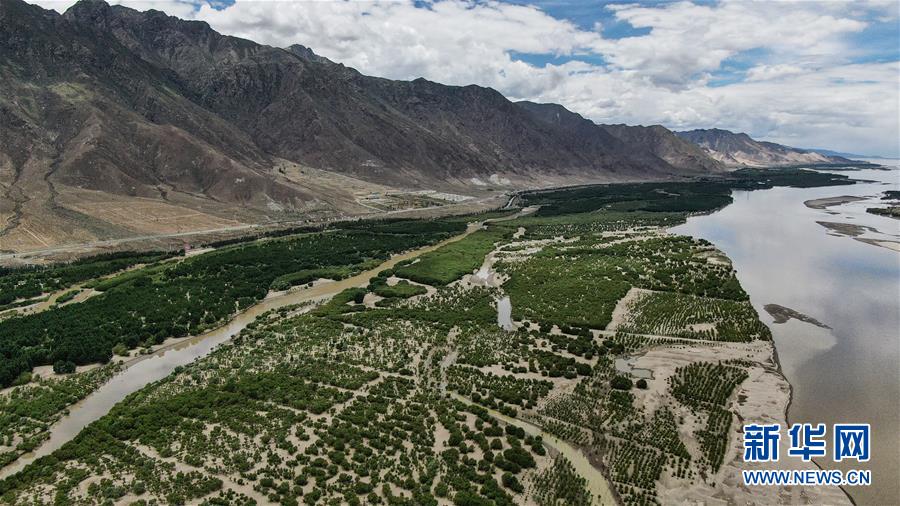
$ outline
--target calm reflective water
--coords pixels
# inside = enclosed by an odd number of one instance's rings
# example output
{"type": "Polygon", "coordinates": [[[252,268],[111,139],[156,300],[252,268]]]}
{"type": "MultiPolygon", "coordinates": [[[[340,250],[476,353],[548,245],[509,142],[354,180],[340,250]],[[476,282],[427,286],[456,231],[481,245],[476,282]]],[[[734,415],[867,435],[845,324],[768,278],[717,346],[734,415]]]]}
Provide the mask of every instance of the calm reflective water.
{"type": "Polygon", "coordinates": [[[503,330],[510,331],[515,329],[511,316],[512,308],[510,297],[506,296],[497,301],[497,323],[503,330]]]}
{"type": "Polygon", "coordinates": [[[851,487],[846,490],[860,504],[900,504],[900,253],[831,232],[816,221],[861,225],[876,228],[880,233],[869,232],[859,237],[900,241],[900,220],[868,214],[864,210],[887,189],[900,189],[900,171],[864,170],[844,173],[856,179],[873,180],[877,182],[845,186],[806,189],[784,188],[750,192],[735,191],[733,204],[711,215],[693,217],[672,232],[708,239],[732,259],[739,278],[764,322],[770,325],[784,372],[793,387],[793,399],[789,412],[789,422],[825,423],[829,425],[840,422],[866,422],[872,425],[872,459],[868,464],[834,463],[830,447],[828,457],[817,461],[822,468],[872,468],[874,484],[870,487],[851,487]],[[794,320],[777,325],[762,306],[771,303],[783,305],[808,315],[830,326],[832,331],[794,320]],[[816,210],[803,205],[806,200],[845,195],[864,196],[872,199],[816,210]]]}
{"type": "Polygon", "coordinates": [[[639,368],[634,367],[635,358],[626,356],[624,357],[616,358],[614,362],[617,371],[630,374],[638,378],[649,379],[654,378],[651,369],[639,368]]]}

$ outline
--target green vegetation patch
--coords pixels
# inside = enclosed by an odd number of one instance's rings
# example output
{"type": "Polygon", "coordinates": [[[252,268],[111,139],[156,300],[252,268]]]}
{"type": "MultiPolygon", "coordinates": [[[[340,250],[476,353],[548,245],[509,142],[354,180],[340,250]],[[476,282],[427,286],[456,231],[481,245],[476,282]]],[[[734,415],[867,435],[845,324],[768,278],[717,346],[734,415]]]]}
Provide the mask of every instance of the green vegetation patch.
{"type": "Polygon", "coordinates": [[[587,489],[586,479],[577,474],[572,465],[565,457],[557,456],[550,467],[536,476],[534,480],[535,496],[535,502],[541,506],[556,506],[560,504],[575,506],[590,506],[593,502],[590,494],[587,489]]]}
{"type": "Polygon", "coordinates": [[[708,466],[713,472],[717,472],[722,465],[729,441],[729,433],[732,422],[732,413],[726,409],[718,408],[713,408],[709,410],[705,427],[697,430],[695,434],[700,444],[701,451],[703,452],[704,465],[708,466]]]}
{"type": "Polygon", "coordinates": [[[506,228],[495,227],[485,230],[480,230],[473,233],[461,240],[445,245],[438,249],[421,256],[415,261],[403,263],[395,268],[395,275],[421,283],[438,286],[446,285],[477,269],[483,262],[486,255],[495,248],[495,244],[499,241],[510,236],[513,232],[506,228]]]}
{"type": "Polygon", "coordinates": [[[274,291],[279,291],[286,290],[292,287],[307,284],[319,279],[328,279],[339,280],[348,277],[353,273],[353,269],[348,266],[343,267],[320,268],[314,269],[304,269],[294,272],[282,275],[273,280],[270,289],[274,291]]]}
{"type": "Polygon", "coordinates": [[[583,213],[603,209],[618,211],[685,212],[693,212],[711,210],[731,203],[730,185],[720,182],[706,182],[704,183],[639,183],[589,186],[573,189],[542,191],[525,194],[523,198],[528,205],[541,205],[538,216],[548,216],[583,213]]]}
{"type": "Polygon", "coordinates": [[[895,218],[900,218],[900,206],[889,206],[887,207],[871,207],[866,209],[867,212],[872,214],[890,217],[895,218]]]}
{"type": "Polygon", "coordinates": [[[158,264],[123,274],[96,284],[104,293],[76,305],[67,305],[35,314],[3,320],[0,324],[0,386],[11,384],[19,375],[37,365],[64,361],[80,364],[109,361],[116,345],[123,344],[128,348],[159,343],[168,338],[196,334],[217,325],[237,312],[263,298],[276,278],[303,270],[339,269],[345,272],[358,272],[397,253],[444,239],[458,225],[432,225],[426,222],[422,227],[408,226],[402,228],[410,233],[395,233],[396,224],[372,225],[365,231],[335,231],[233,245],[219,250],[189,258],[177,264],[158,264]],[[434,233],[415,233],[420,228],[434,233]]]}
{"type": "Polygon", "coordinates": [[[134,281],[141,280],[140,286],[144,286],[156,276],[171,266],[166,264],[158,264],[125,272],[107,279],[97,280],[88,283],[89,287],[101,292],[107,291],[115,287],[134,281]]]}
{"type": "Polygon", "coordinates": [[[8,268],[0,267],[0,310],[20,299],[29,299],[71,286],[76,283],[94,278],[111,274],[137,264],[155,262],[175,255],[175,253],[157,252],[138,253],[134,252],[121,252],[89,257],[69,263],[47,266],[8,268]]]}
{"type": "Polygon", "coordinates": [[[671,292],[649,292],[641,295],[629,308],[627,322],[619,326],[618,330],[628,332],[725,341],[750,341],[756,339],[771,339],[770,330],[759,320],[758,315],[749,301],[740,301],[693,296],[671,292]]]}
{"type": "Polygon", "coordinates": [[[76,297],[80,292],[80,290],[76,289],[74,290],[70,290],[64,293],[57,298],[55,302],[57,304],[63,304],[70,301],[76,297]]]}
{"type": "Polygon", "coordinates": [[[503,285],[513,302],[513,314],[518,319],[524,318],[543,323],[603,329],[608,325],[616,305],[632,286],[744,301],[747,296],[740,286],[730,266],[712,264],[694,255],[703,244],[684,237],[658,237],[610,244],[603,241],[580,241],[576,243],[554,245],[522,261],[502,261],[497,264],[497,269],[509,275],[510,279],[503,285]]]}
{"type": "Polygon", "coordinates": [[[677,368],[674,375],[669,378],[669,387],[674,397],[687,405],[696,407],[713,406],[724,406],[735,388],[747,378],[747,373],[741,368],[718,363],[704,362],[700,362],[677,368]]]}
{"type": "Polygon", "coordinates": [[[682,213],[648,212],[644,211],[618,211],[604,210],[587,212],[576,214],[541,216],[527,216],[504,223],[506,225],[526,228],[524,239],[547,239],[561,236],[570,237],[589,235],[594,235],[606,232],[622,232],[635,229],[640,230],[649,227],[672,227],[684,222],[686,214],[682,213]]]}
{"type": "Polygon", "coordinates": [[[708,180],[699,182],[643,183],[596,185],[567,189],[527,192],[521,196],[526,205],[541,205],[538,216],[550,216],[581,213],[599,210],[629,211],[670,212],[686,213],[711,211],[731,203],[731,191],[735,189],[744,190],[768,189],[776,186],[813,187],[855,184],[847,176],[794,168],[777,169],[744,169],[732,172],[727,179],[708,180]]]}
{"type": "Polygon", "coordinates": [[[375,294],[385,298],[408,298],[427,293],[427,289],[422,286],[413,284],[406,280],[401,280],[392,286],[386,284],[378,286],[373,290],[375,294]]]}
{"type": "Polygon", "coordinates": [[[483,372],[475,368],[464,366],[453,366],[447,371],[448,387],[466,396],[471,397],[474,401],[487,407],[497,409],[510,416],[515,416],[517,408],[530,408],[541,398],[549,393],[553,385],[549,381],[517,378],[511,374],[505,375],[497,375],[483,372]]]}
{"type": "Polygon", "coordinates": [[[499,268],[510,275],[510,279],[503,286],[513,302],[513,318],[573,326],[584,326],[594,328],[605,328],[609,322],[617,301],[628,292],[630,285],[626,279],[611,279],[603,274],[611,268],[609,264],[598,260],[596,256],[582,257],[549,256],[545,255],[514,264],[505,264],[499,268]]]}
{"type": "MultiPolygon", "coordinates": [[[[797,172],[740,174],[731,181],[629,185],[534,193],[525,200],[543,205],[541,215],[503,222],[373,277],[368,286],[346,289],[327,302],[288,306],[264,313],[236,337],[195,362],[127,397],[59,450],[0,483],[1,501],[16,504],[50,496],[57,503],[134,501],[139,503],[298,504],[590,504],[585,478],[552,450],[553,442],[526,433],[520,421],[493,416],[488,407],[529,421],[602,459],[621,502],[628,505],[658,504],[657,483],[672,477],[696,484],[722,465],[732,421],[727,402],[747,375],[744,362],[700,363],[678,368],[669,380],[669,398],[641,389],[661,380],[658,375],[636,384],[634,374],[616,369],[617,358],[670,340],[627,333],[595,335],[608,324],[614,307],[632,287],[660,292],[636,303],[628,331],[705,337],[703,323],[716,324],[711,338],[744,340],[763,336],[764,331],[729,265],[708,261],[709,243],[665,235],[658,229],[682,221],[687,214],[727,203],[732,188],[829,179],[797,172]],[[467,287],[451,283],[482,265],[486,254],[497,248],[504,284],[497,288],[467,287]],[[538,324],[506,333],[497,326],[496,301],[509,295],[516,318],[538,324]],[[680,439],[687,419],[697,423],[698,450],[680,439]],[[384,307],[368,308],[361,303],[369,292],[386,298],[384,307]],[[435,292],[405,280],[391,287],[386,280],[394,276],[435,286],[435,292]],[[527,229],[511,243],[518,226],[527,229]]],[[[158,263],[103,281],[103,293],[82,303],[0,322],[0,382],[22,382],[0,416],[0,442],[15,455],[44,438],[42,431],[84,388],[62,393],[56,385],[26,384],[32,365],[57,363],[64,370],[145,344],[210,328],[258,301],[271,289],[306,283],[318,277],[346,277],[371,267],[394,253],[434,243],[463,230],[469,218],[425,221],[393,220],[336,224],[322,231],[296,230],[254,242],[231,242],[218,250],[176,262],[158,263]]]]}

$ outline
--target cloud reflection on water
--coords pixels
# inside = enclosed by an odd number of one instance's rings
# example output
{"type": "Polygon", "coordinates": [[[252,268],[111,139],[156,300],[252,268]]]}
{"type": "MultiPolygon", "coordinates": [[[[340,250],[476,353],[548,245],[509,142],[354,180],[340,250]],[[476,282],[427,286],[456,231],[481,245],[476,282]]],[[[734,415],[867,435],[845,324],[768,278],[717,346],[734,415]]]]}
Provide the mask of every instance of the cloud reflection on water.
{"type": "MultiPolygon", "coordinates": [[[[900,253],[842,236],[831,236],[816,220],[872,226],[890,237],[900,233],[900,221],[865,213],[865,202],[832,207],[828,211],[811,209],[802,204],[806,200],[844,195],[877,196],[886,189],[897,188],[898,172],[864,171],[846,173],[854,178],[891,182],[890,187],[880,183],[806,189],[782,188],[751,192],[734,192],[734,204],[712,215],[693,217],[684,225],[674,228],[674,232],[708,239],[731,258],[740,280],[765,323],[770,324],[784,371],[795,390],[789,420],[828,423],[855,421],[872,423],[875,449],[872,462],[874,487],[849,490],[855,499],[874,504],[900,504],[900,485],[896,479],[900,465],[900,322],[900,253]],[[780,304],[809,315],[834,328],[830,332],[795,320],[776,326],[761,306],[770,303],[780,304]]],[[[821,461],[826,468],[837,465],[832,462],[821,461]]]]}

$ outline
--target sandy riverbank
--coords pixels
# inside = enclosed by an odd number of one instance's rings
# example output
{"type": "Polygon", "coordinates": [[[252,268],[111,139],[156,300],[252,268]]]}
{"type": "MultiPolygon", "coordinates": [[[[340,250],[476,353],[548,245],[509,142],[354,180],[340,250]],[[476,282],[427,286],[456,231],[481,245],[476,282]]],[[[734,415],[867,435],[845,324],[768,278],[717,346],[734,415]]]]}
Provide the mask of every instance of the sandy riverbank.
{"type": "MultiPolygon", "coordinates": [[[[683,344],[668,344],[652,348],[634,360],[634,367],[653,370],[653,378],[648,380],[648,389],[638,394],[636,401],[651,409],[663,402],[667,394],[668,378],[675,373],[676,368],[697,362],[713,362],[729,360],[742,360],[752,363],[746,369],[749,376],[735,391],[729,402],[729,408],[735,413],[723,465],[715,475],[695,483],[665,475],[659,488],[660,500],[663,504],[704,504],[708,505],[745,504],[851,504],[849,498],[837,487],[747,487],[742,483],[741,471],[755,469],[818,469],[814,463],[795,459],[783,459],[777,463],[759,464],[743,462],[742,425],[747,424],[779,423],[784,428],[788,423],[786,414],[791,398],[791,387],[779,369],[773,343],[769,341],[756,341],[748,343],[692,343],[684,340],[683,344]]],[[[686,422],[679,432],[688,447],[698,448],[700,443],[695,434],[697,421],[689,409],[683,407],[675,416],[683,416],[686,422]]],[[[782,437],[780,451],[785,456],[789,445],[789,438],[782,437]]]]}

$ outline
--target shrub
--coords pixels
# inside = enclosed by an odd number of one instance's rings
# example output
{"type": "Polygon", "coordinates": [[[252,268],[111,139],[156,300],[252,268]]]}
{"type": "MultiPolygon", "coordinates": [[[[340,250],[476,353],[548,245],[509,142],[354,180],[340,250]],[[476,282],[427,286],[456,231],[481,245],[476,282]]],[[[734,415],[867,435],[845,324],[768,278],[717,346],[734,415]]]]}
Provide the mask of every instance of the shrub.
{"type": "Polygon", "coordinates": [[[508,462],[512,462],[523,468],[528,468],[535,467],[536,464],[532,456],[527,451],[520,447],[514,447],[504,451],[503,456],[508,462]]]}
{"type": "Polygon", "coordinates": [[[32,373],[26,371],[21,373],[13,382],[12,385],[15,386],[23,385],[31,382],[32,378],[32,373]]]}
{"type": "Polygon", "coordinates": [[[120,343],[116,345],[112,348],[113,355],[114,354],[120,356],[128,356],[128,348],[124,343],[120,343]]]}

